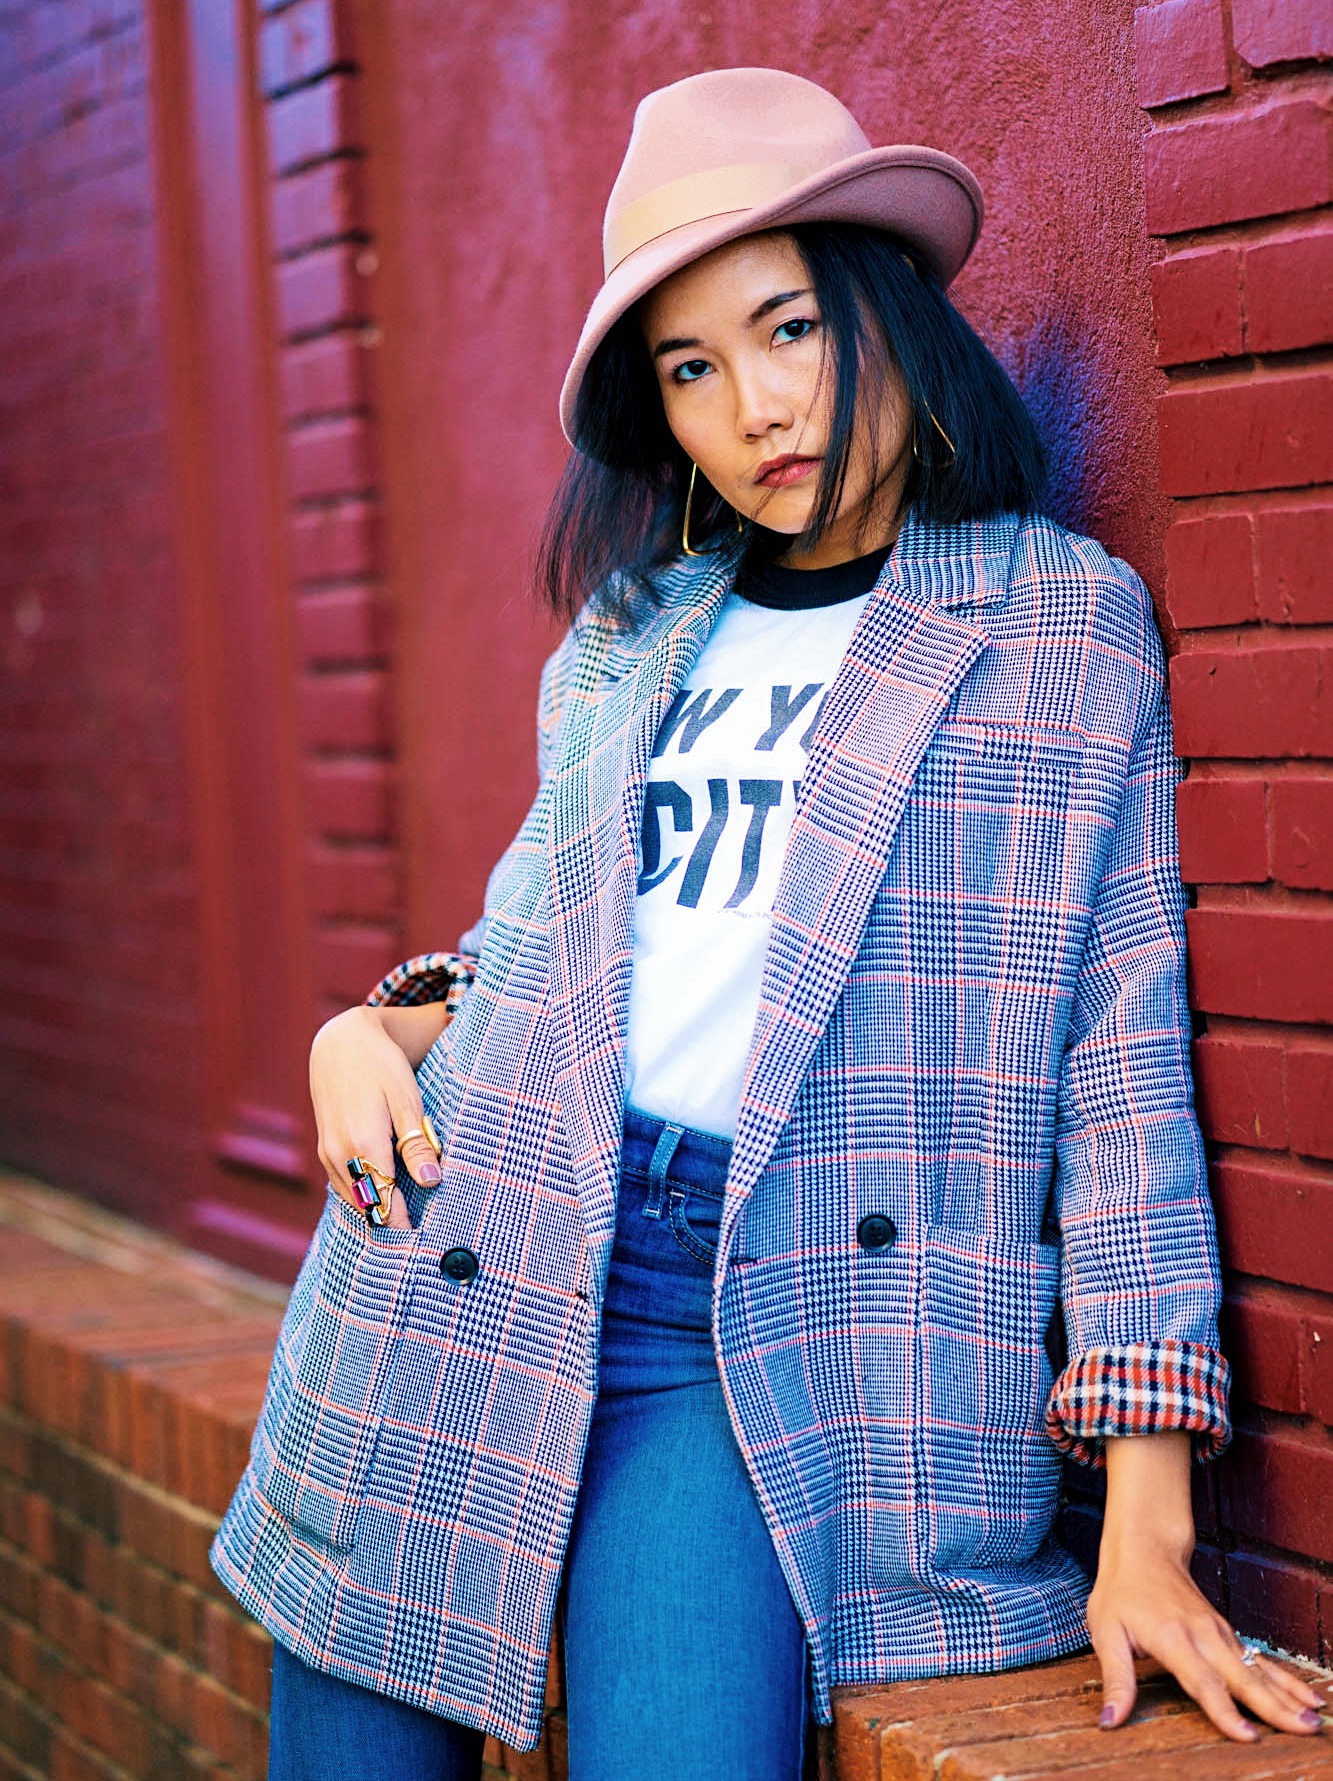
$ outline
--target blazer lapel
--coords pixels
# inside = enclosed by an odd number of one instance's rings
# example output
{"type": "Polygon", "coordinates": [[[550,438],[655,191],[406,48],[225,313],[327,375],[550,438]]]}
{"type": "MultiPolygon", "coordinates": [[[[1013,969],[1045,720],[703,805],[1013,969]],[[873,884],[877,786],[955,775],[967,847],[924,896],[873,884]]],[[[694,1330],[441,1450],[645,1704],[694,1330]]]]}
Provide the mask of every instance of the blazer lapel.
{"type": "Polygon", "coordinates": [[[988,643],[978,613],[1005,598],[1018,523],[1015,518],[947,528],[927,527],[909,516],[831,686],[813,743],[775,897],[772,923],[729,1178],[724,1248],[739,1200],[754,1186],[772,1151],[857,951],[917,767],[961,680],[988,643]]]}
{"type": "Polygon", "coordinates": [[[685,680],[731,587],[736,556],[733,550],[685,565],[667,580],[663,607],[607,650],[599,689],[570,712],[554,778],[549,838],[551,878],[554,892],[551,946],[552,1012],[559,1049],[557,1084],[585,1221],[593,1246],[611,1241],[623,1115],[623,1056],[633,951],[633,927],[642,804],[653,741],[667,707],[685,680]]]}

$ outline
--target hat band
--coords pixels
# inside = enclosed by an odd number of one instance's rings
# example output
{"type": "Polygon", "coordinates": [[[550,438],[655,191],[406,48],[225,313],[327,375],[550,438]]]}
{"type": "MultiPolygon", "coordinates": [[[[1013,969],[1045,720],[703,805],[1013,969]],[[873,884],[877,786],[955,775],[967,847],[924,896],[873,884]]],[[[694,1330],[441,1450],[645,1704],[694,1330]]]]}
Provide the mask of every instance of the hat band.
{"type": "Polygon", "coordinates": [[[684,225],[767,203],[825,169],[820,167],[770,163],[750,163],[710,169],[657,187],[628,205],[613,219],[608,219],[604,239],[605,271],[607,277],[631,254],[654,239],[684,225]]]}

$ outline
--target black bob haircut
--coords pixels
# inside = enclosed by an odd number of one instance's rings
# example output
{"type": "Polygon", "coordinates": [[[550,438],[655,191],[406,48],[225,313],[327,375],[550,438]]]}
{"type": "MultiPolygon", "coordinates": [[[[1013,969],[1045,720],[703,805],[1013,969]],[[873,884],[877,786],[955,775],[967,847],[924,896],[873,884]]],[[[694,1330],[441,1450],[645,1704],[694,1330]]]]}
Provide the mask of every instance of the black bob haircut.
{"type": "MultiPolygon", "coordinates": [[[[871,226],[806,222],[781,231],[793,240],[807,267],[822,323],[834,387],[830,429],[814,507],[800,542],[807,549],[827,531],[837,511],[848,470],[858,402],[882,402],[889,375],[896,368],[910,399],[913,448],[903,501],[929,523],[946,524],[981,519],[1006,510],[1031,512],[1040,501],[1045,475],[1044,453],[1034,425],[1006,372],[948,298],[935,275],[896,237],[871,226]]],[[[594,354],[580,389],[573,422],[576,444],[550,507],[537,564],[537,588],[557,614],[568,619],[590,598],[614,619],[629,624],[659,597],[656,576],[678,557],[691,463],[668,429],[660,389],[635,310],[615,323],[594,354]]],[[[735,511],[700,478],[691,511],[691,542],[696,549],[722,547],[736,538],[735,511]]],[[[795,542],[755,524],[746,526],[745,552],[769,555],[795,542]]]]}

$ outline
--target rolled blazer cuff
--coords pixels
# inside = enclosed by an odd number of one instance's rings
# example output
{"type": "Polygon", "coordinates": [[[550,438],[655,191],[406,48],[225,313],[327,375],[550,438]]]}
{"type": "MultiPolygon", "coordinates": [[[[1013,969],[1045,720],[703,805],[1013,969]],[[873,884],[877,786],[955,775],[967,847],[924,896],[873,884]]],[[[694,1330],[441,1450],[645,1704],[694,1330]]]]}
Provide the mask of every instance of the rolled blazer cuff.
{"type": "Polygon", "coordinates": [[[450,1017],[458,1013],[475,974],[477,959],[468,955],[445,952],[432,952],[414,957],[394,967],[370,992],[364,1000],[367,1006],[401,1006],[443,1002],[450,1017]]]}
{"type": "Polygon", "coordinates": [[[1230,1367],[1223,1355],[1208,1346],[1171,1339],[1091,1349],[1071,1360],[1055,1381],[1048,1403],[1045,1428],[1059,1450],[1083,1464],[1099,1468],[1105,1465],[1104,1438],[1180,1430],[1192,1433],[1195,1459],[1202,1462],[1215,1458],[1229,1444],[1231,1433],[1228,1405],[1230,1367]]]}

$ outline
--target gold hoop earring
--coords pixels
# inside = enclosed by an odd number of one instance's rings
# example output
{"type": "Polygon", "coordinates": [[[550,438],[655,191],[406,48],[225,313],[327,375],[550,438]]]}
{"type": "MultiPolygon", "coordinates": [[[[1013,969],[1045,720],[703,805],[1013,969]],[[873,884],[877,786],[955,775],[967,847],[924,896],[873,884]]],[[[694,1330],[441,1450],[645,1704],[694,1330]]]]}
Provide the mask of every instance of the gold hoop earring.
{"type": "MultiPolygon", "coordinates": [[[[692,503],[697,475],[697,465],[691,459],[691,471],[682,529],[682,548],[685,555],[696,557],[709,553],[692,548],[689,541],[689,533],[692,503]]],[[[737,535],[743,534],[743,522],[739,511],[735,511],[737,535]]]]}
{"type": "MultiPolygon", "coordinates": [[[[943,428],[933,411],[928,407],[928,414],[935,429],[944,440],[950,451],[950,458],[944,468],[950,467],[956,459],[957,452],[953,442],[943,428]]],[[[913,431],[913,455],[919,463],[926,464],[918,449],[916,429],[914,422],[913,431]]]]}
{"type": "Polygon", "coordinates": [[[684,554],[695,558],[705,553],[693,549],[689,541],[689,532],[692,504],[697,474],[697,465],[691,460],[691,474],[689,482],[682,529],[682,547],[684,554]]]}

